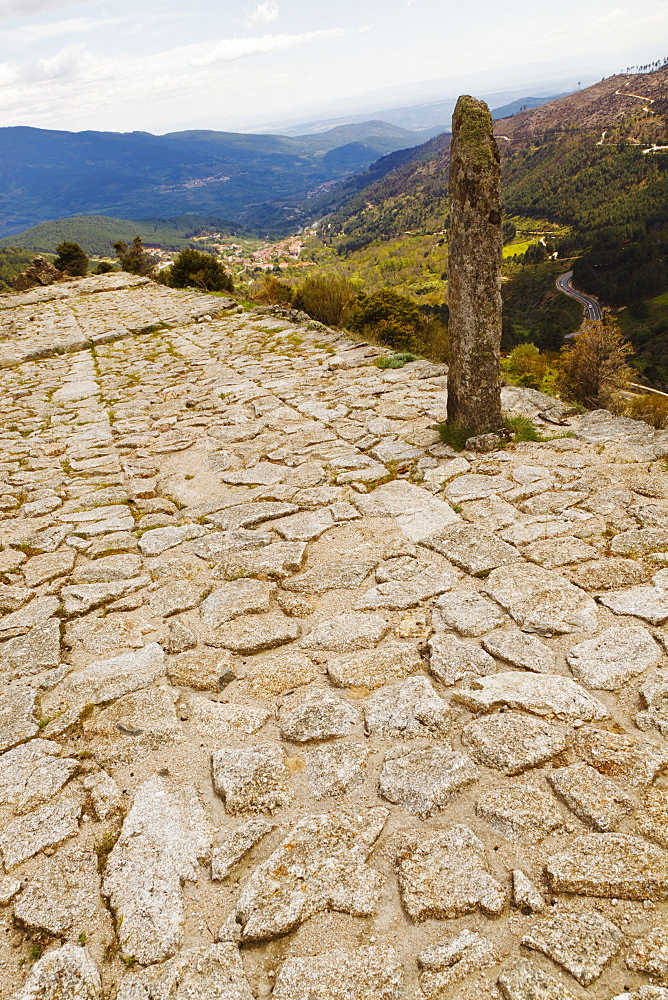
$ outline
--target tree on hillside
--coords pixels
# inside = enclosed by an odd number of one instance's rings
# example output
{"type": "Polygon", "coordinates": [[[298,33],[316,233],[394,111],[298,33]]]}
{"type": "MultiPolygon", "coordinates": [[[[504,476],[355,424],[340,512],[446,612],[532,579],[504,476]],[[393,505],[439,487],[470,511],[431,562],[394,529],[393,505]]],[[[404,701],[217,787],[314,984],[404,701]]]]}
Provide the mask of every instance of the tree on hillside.
{"type": "Polygon", "coordinates": [[[502,222],[502,232],[504,245],[511,243],[518,233],[515,226],[509,219],[502,222]]]}
{"type": "Polygon", "coordinates": [[[581,331],[574,339],[572,346],[562,348],[558,364],[559,370],[559,391],[566,397],[591,408],[606,407],[617,393],[636,377],[636,372],[627,364],[627,359],[633,352],[631,345],[623,339],[615,323],[611,321],[585,321],[581,331]]]}
{"type": "Polygon", "coordinates": [[[187,249],[180,252],[174,262],[166,271],[165,277],[167,282],[171,287],[184,288],[193,286],[206,291],[233,292],[234,288],[232,277],[225,271],[224,267],[209,254],[193,249],[187,249]]]}
{"type": "Polygon", "coordinates": [[[63,241],[57,245],[56,249],[58,256],[54,262],[54,266],[60,271],[74,277],[86,275],[88,270],[88,258],[82,248],[78,243],[67,241],[63,241]]]}
{"type": "Polygon", "coordinates": [[[523,263],[529,265],[536,265],[542,263],[547,258],[548,252],[544,245],[540,243],[534,243],[529,246],[523,256],[523,263]]]}
{"type": "Polygon", "coordinates": [[[130,246],[123,241],[118,241],[112,245],[123,271],[143,276],[152,276],[155,266],[154,256],[144,249],[141,238],[137,235],[130,246]]]}

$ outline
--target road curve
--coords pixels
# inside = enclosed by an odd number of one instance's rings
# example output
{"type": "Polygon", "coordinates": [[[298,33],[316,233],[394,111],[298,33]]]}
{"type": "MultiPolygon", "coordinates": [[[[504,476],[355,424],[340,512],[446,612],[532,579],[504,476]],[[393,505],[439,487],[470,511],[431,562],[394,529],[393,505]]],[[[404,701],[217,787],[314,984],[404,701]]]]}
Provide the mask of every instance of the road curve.
{"type": "Polygon", "coordinates": [[[579,302],[584,308],[586,318],[593,321],[600,321],[602,317],[601,309],[597,301],[593,298],[581,292],[575,290],[572,285],[573,272],[569,271],[559,277],[556,282],[557,288],[562,292],[579,302]]]}

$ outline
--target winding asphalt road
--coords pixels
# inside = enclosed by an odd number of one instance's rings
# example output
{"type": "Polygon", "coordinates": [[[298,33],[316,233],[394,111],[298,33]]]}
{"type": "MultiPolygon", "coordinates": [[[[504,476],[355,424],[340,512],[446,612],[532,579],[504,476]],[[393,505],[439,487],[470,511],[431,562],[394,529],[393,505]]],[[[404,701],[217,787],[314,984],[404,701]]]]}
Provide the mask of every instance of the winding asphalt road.
{"type": "Polygon", "coordinates": [[[572,285],[573,272],[569,271],[558,278],[556,284],[559,290],[577,301],[583,306],[587,318],[593,321],[600,321],[602,317],[601,309],[597,301],[593,298],[581,292],[575,290],[572,285]]]}
{"type": "MultiPolygon", "coordinates": [[[[595,299],[573,289],[571,284],[573,272],[569,271],[558,278],[556,282],[557,288],[562,292],[578,301],[583,307],[587,318],[594,321],[600,321],[602,317],[601,308],[595,299]]],[[[639,390],[643,393],[651,393],[668,398],[668,394],[643,384],[628,383],[628,387],[632,390],[639,390]]],[[[577,336],[577,332],[565,335],[564,339],[571,339],[577,336]]]]}

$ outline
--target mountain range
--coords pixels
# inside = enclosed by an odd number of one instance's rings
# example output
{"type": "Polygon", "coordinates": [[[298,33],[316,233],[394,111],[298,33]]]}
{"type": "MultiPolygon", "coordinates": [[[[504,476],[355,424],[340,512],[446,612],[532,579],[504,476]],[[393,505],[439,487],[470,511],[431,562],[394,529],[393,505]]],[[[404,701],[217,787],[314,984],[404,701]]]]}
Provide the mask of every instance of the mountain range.
{"type": "Polygon", "coordinates": [[[290,199],[303,199],[312,190],[364,169],[385,153],[415,145],[422,137],[398,126],[378,121],[345,125],[317,134],[299,136],[259,135],[205,131],[178,132],[159,136],[148,133],[63,132],[25,127],[0,128],[0,236],[7,236],[44,221],[80,214],[133,218],[171,218],[188,212],[227,217],[243,225],[245,212],[262,219],[255,207],[265,202],[278,202],[279,210],[268,213],[272,223],[276,215],[277,228],[289,229],[290,199]]]}
{"type": "MultiPolygon", "coordinates": [[[[329,267],[376,282],[405,271],[412,274],[405,290],[439,307],[446,291],[449,133],[441,133],[416,146],[418,133],[380,121],[342,124],[327,130],[294,137],[194,131],[158,136],[142,133],[60,133],[20,128],[0,130],[8,154],[0,167],[0,225],[10,234],[21,228],[20,219],[52,219],[77,213],[78,218],[47,222],[1,242],[48,251],[59,239],[76,238],[91,252],[105,253],[113,239],[139,233],[146,242],[179,249],[199,230],[213,225],[228,232],[286,233],[315,222],[325,251],[319,259],[329,267]]],[[[575,286],[598,296],[604,305],[620,309],[620,320],[633,340],[654,384],[668,385],[668,63],[651,72],[616,75],[576,92],[547,101],[526,98],[495,113],[495,131],[501,152],[504,205],[508,219],[526,234],[506,263],[507,343],[530,337],[549,349],[557,346],[573,317],[572,305],[553,289],[558,270],[573,269],[575,286]],[[543,261],[548,247],[531,244],[531,230],[551,232],[549,251],[559,255],[557,261],[543,261]]]]}
{"type": "MultiPolygon", "coordinates": [[[[505,205],[512,214],[537,217],[593,234],[602,226],[620,226],[647,222],[651,226],[668,220],[668,149],[660,149],[668,140],[668,64],[651,73],[611,77],[587,89],[495,121],[495,131],[501,152],[505,205]]],[[[385,157],[363,174],[345,181],[318,198],[314,207],[327,217],[327,232],[342,253],[419,227],[426,232],[442,230],[447,218],[447,181],[450,135],[441,135],[410,151],[401,163],[391,163],[392,157],[385,157]],[[391,168],[374,178],[373,174],[384,162],[391,168]]]]}
{"type": "MultiPolygon", "coordinates": [[[[418,133],[423,140],[445,131],[450,131],[452,114],[458,98],[452,97],[447,99],[406,106],[386,108],[375,113],[373,117],[418,133]]],[[[532,108],[553,100],[558,96],[551,92],[538,96],[524,96],[524,92],[515,90],[482,95],[481,98],[487,102],[495,119],[507,116],[527,107],[532,108]]],[[[319,133],[342,124],[362,123],[369,117],[364,115],[343,115],[336,118],[329,118],[289,125],[281,129],[281,134],[294,135],[319,133]]]]}
{"type": "MultiPolygon", "coordinates": [[[[333,120],[304,124],[302,134],[256,134],[194,130],[157,135],[149,133],[68,132],[22,127],[0,128],[0,145],[4,152],[0,167],[0,238],[30,230],[24,245],[42,246],[52,229],[31,232],[35,225],[70,217],[93,216],[127,220],[167,220],[167,230],[173,229],[169,220],[186,214],[212,216],[263,235],[288,233],[320,203],[320,196],[343,179],[358,176],[371,166],[376,177],[411,157],[409,151],[448,129],[455,100],[387,110],[391,120],[333,120]],[[388,154],[401,153],[398,161],[384,159],[388,154]]],[[[525,106],[536,107],[551,97],[524,97],[493,112],[496,118],[525,106]]],[[[177,223],[178,231],[159,238],[178,249],[183,227],[177,223]]],[[[511,92],[494,95],[498,99],[513,96],[511,92]]],[[[84,227],[90,245],[91,227],[84,227]]]]}
{"type": "MultiPolygon", "coordinates": [[[[573,269],[575,287],[598,296],[603,305],[617,309],[622,329],[636,347],[638,364],[651,384],[668,388],[668,64],[651,72],[613,76],[583,90],[494,122],[501,155],[503,197],[506,218],[524,233],[516,256],[508,257],[505,267],[505,347],[529,338],[543,348],[557,349],[573,320],[572,310],[554,287],[557,274],[573,269]],[[559,257],[549,261],[545,244],[529,245],[536,234],[553,233],[548,249],[559,257]]],[[[407,285],[412,295],[426,286],[415,263],[424,256],[423,270],[438,255],[448,222],[449,136],[440,136],[409,152],[404,161],[373,177],[379,166],[393,157],[386,157],[361,175],[345,181],[322,196],[314,208],[327,215],[317,230],[325,246],[337,253],[340,268],[351,276],[374,274],[381,264],[384,280],[400,274],[406,260],[417,277],[407,285]]],[[[443,283],[430,294],[444,295],[443,283]]]]}

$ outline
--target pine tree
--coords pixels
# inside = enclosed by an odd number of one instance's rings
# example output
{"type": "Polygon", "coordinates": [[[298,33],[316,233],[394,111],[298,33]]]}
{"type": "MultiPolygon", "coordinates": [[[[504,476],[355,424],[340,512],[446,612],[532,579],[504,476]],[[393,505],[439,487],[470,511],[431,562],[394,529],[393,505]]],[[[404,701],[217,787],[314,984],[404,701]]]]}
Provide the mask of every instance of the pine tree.
{"type": "Polygon", "coordinates": [[[141,238],[137,235],[130,246],[123,241],[117,241],[113,246],[122,269],[126,272],[143,276],[152,276],[155,266],[154,257],[144,249],[141,238]]]}
{"type": "Polygon", "coordinates": [[[77,243],[68,241],[63,241],[56,248],[58,255],[54,262],[54,266],[60,271],[74,277],[83,276],[87,274],[88,268],[88,258],[81,246],[77,243]]]}

